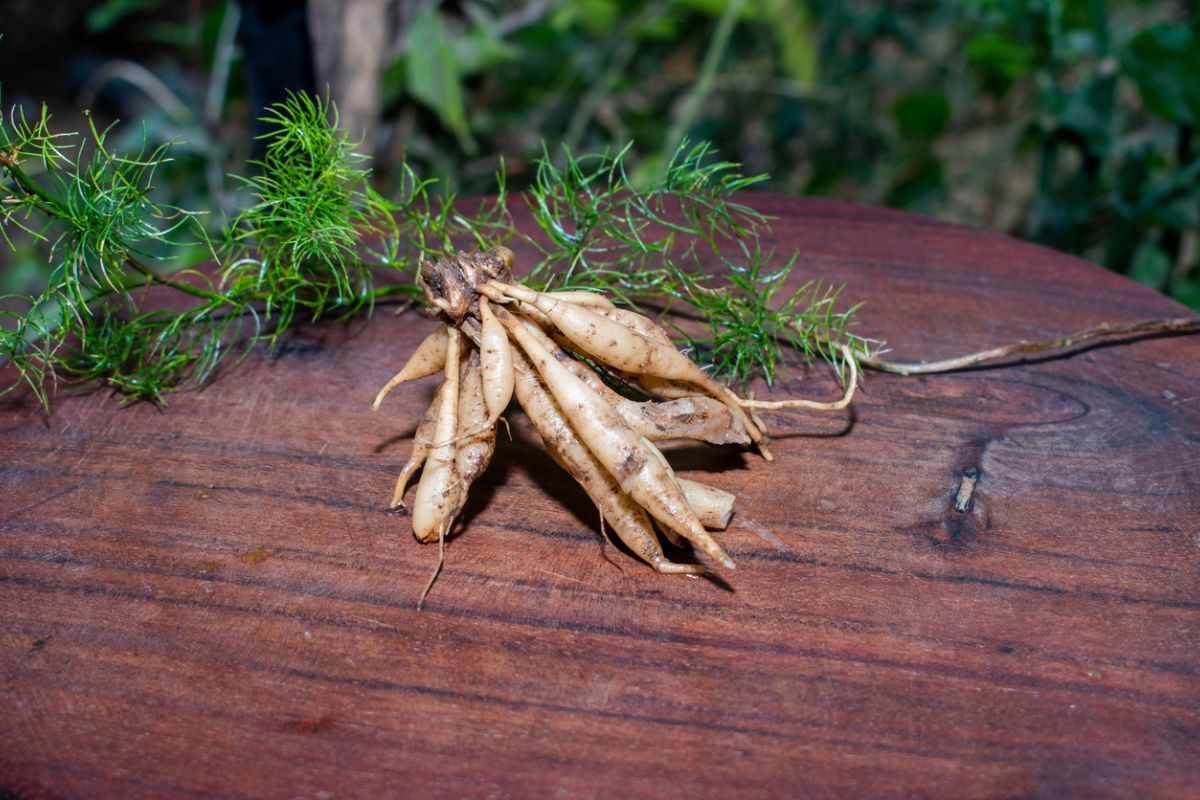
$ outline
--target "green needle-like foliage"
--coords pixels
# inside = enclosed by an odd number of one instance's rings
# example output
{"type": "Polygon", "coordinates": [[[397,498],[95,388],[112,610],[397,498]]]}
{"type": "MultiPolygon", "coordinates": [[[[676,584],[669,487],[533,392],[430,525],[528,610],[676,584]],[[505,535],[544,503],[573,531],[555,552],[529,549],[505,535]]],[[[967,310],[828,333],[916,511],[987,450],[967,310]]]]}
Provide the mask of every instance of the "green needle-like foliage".
{"type": "Polygon", "coordinates": [[[707,338],[681,332],[696,358],[723,378],[745,381],[759,371],[772,382],[785,344],[809,356],[822,356],[840,368],[843,344],[860,357],[869,354],[873,343],[848,331],[856,308],[837,310],[839,289],[811,280],[785,298],[778,297],[799,258],[794,252],[781,266],[771,266],[773,254],[763,250],[761,235],[769,225],[768,218],[733,199],[735,193],[762,181],[764,176],[742,176],[736,164],[714,160],[708,144],[691,145],[685,141],[659,179],[644,187],[634,187],[626,176],[626,149],[614,154],[575,156],[564,149],[562,166],[555,165],[547,154],[540,162],[530,204],[545,241],[530,239],[543,255],[529,279],[544,287],[600,290],[635,308],[661,310],[684,303],[711,331],[707,338]]]}
{"type": "MultiPolygon", "coordinates": [[[[47,259],[46,288],[34,297],[0,298],[0,365],[10,363],[23,383],[47,406],[57,380],[109,385],[129,399],[164,403],[169,391],[206,382],[230,357],[239,358],[261,341],[273,347],[294,323],[351,316],[387,299],[414,300],[420,293],[413,279],[419,262],[465,247],[489,247],[515,236],[502,168],[498,176],[498,196],[473,205],[435,193],[435,185],[403,165],[395,198],[385,198],[372,187],[367,160],[340,129],[332,104],[297,93],[270,111],[266,155],[241,182],[251,201],[229,226],[218,251],[211,248],[198,215],[154,200],[154,177],[170,157],[168,147],[123,156],[110,150],[105,132],[91,127],[86,138],[52,133],[45,111],[32,123],[20,116],[0,124],[0,229],[11,245],[16,234],[41,242],[47,259]],[[197,252],[216,263],[206,270],[187,266],[197,252]]],[[[844,344],[865,355],[870,343],[847,332],[853,310],[836,311],[837,291],[814,282],[781,299],[782,286],[798,259],[771,268],[759,238],[769,221],[732,197],[762,178],[741,176],[736,165],[714,160],[708,146],[684,144],[658,181],[635,187],[626,175],[625,153],[542,158],[527,199],[541,236],[520,236],[542,255],[527,279],[535,286],[603,290],[629,306],[658,311],[684,304],[709,328],[709,336],[686,335],[689,346],[721,376],[744,380],[760,370],[772,381],[784,346],[835,360],[844,344]]]]}
{"type": "Polygon", "coordinates": [[[414,187],[405,206],[385,200],[369,185],[365,161],[329,119],[329,105],[297,94],[273,109],[269,121],[275,124],[259,174],[243,179],[254,200],[231,227],[219,257],[211,248],[196,215],[153,200],[155,172],[170,159],[167,147],[127,157],[110,151],[106,132],[92,128],[85,142],[51,132],[47,113],[31,124],[21,117],[0,127],[0,222],[11,245],[10,230],[20,230],[45,244],[47,260],[46,288],[36,297],[6,298],[2,311],[12,323],[0,329],[0,360],[14,365],[18,378],[6,391],[25,383],[48,408],[50,386],[59,379],[110,385],[129,398],[164,403],[169,391],[206,382],[228,357],[244,355],[259,340],[273,344],[296,321],[350,315],[386,297],[413,297],[419,292],[410,279],[416,259],[401,257],[401,221],[422,222],[422,214],[411,209],[428,202],[426,183],[414,187]],[[188,267],[179,254],[194,254],[197,243],[218,268],[201,271],[188,267]],[[407,272],[405,282],[376,285],[376,272],[407,272]],[[379,250],[375,263],[362,261],[368,236],[379,250]],[[168,289],[180,299],[158,303],[168,289]]]}
{"type": "Polygon", "coordinates": [[[10,228],[23,230],[45,244],[48,270],[45,289],[36,297],[6,299],[6,313],[17,323],[0,331],[0,356],[17,367],[18,383],[28,384],[43,403],[48,404],[47,386],[59,377],[109,380],[131,398],[161,401],[163,392],[187,382],[203,383],[219,361],[207,356],[220,348],[203,326],[190,324],[198,316],[233,304],[173,260],[173,251],[205,242],[204,231],[191,213],[151,200],[155,171],[169,159],[165,148],[123,157],[107,147],[107,132],[91,126],[87,138],[53,134],[45,110],[33,124],[22,118],[0,127],[0,163],[6,178],[0,186],[0,221],[11,244],[10,228]],[[193,310],[144,313],[145,289],[155,284],[177,289],[205,302],[193,310]],[[142,379],[127,379],[152,364],[154,368],[142,379]],[[38,172],[26,172],[26,163],[38,172]]]}
{"type": "Polygon", "coordinates": [[[776,299],[797,262],[796,253],[783,266],[767,269],[767,260],[761,250],[746,253],[744,264],[728,264],[727,285],[714,287],[706,274],[701,276],[681,272],[669,289],[694,308],[709,327],[709,336],[697,336],[684,333],[685,340],[697,358],[711,364],[714,372],[744,382],[760,370],[769,384],[773,381],[786,344],[808,357],[819,356],[829,359],[841,373],[842,345],[846,345],[858,356],[869,355],[871,342],[846,331],[858,306],[843,310],[836,308],[841,289],[816,281],[808,281],[781,301],[776,299]]]}
{"type": "Polygon", "coordinates": [[[577,157],[564,148],[565,165],[558,167],[547,153],[538,163],[536,181],[530,192],[531,208],[548,243],[532,240],[544,256],[530,278],[547,286],[584,287],[614,292],[623,297],[660,278],[667,267],[695,257],[697,248],[719,254],[722,243],[756,239],[765,219],[751,208],[732,202],[732,194],[764,179],[739,175],[736,164],[712,161],[708,144],[691,146],[685,141],[659,180],[647,187],[635,188],[627,177],[626,148],[613,155],[605,153],[577,157]]]}
{"type": "Polygon", "coordinates": [[[367,157],[354,152],[354,145],[336,125],[336,113],[328,103],[294,93],[287,102],[272,109],[265,120],[275,127],[269,136],[264,160],[251,163],[261,171],[255,176],[241,179],[253,195],[255,203],[240,214],[231,228],[229,252],[252,246],[255,256],[236,260],[223,276],[227,289],[238,296],[263,297],[265,317],[273,322],[272,341],[290,325],[301,308],[313,320],[332,313],[338,317],[353,314],[371,301],[371,272],[359,259],[359,246],[364,236],[395,236],[397,228],[392,205],[377,194],[368,182],[367,157]]]}
{"type": "Polygon", "coordinates": [[[126,395],[125,402],[143,398],[165,405],[164,392],[188,382],[199,383],[209,376],[224,357],[224,345],[240,321],[237,315],[214,315],[202,306],[183,313],[161,310],[149,311],[129,318],[113,315],[89,318],[88,346],[65,353],[59,362],[60,374],[76,380],[107,383],[126,395]]]}

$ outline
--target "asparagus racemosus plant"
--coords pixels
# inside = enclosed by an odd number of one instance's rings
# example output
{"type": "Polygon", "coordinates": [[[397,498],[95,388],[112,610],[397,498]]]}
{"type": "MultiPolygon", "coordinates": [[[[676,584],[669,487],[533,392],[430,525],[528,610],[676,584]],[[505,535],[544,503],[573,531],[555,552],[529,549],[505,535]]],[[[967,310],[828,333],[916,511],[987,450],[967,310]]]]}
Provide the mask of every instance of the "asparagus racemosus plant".
{"type": "MultiPolygon", "coordinates": [[[[0,230],[11,246],[16,236],[35,240],[46,258],[46,287],[34,296],[3,298],[0,361],[14,366],[16,378],[4,392],[24,384],[49,408],[54,388],[60,382],[110,386],[130,399],[165,403],[169,392],[207,382],[219,368],[261,342],[273,348],[294,324],[368,313],[379,303],[417,301],[422,293],[414,281],[420,261],[466,249],[500,245],[514,238],[503,170],[493,199],[470,202],[438,195],[435,183],[402,166],[396,195],[384,198],[371,184],[368,162],[339,128],[332,103],[297,94],[270,110],[266,154],[240,182],[249,200],[245,208],[215,237],[206,215],[161,203],[154,198],[155,175],[171,158],[166,147],[129,154],[113,152],[108,131],[92,125],[82,135],[55,133],[45,109],[33,120],[16,111],[0,125],[0,230]]],[[[797,258],[774,265],[760,238],[768,220],[732,197],[763,178],[742,176],[736,165],[715,160],[708,145],[683,145],[658,180],[636,188],[626,175],[628,148],[613,154],[543,156],[526,199],[542,236],[523,237],[541,255],[525,282],[537,288],[601,290],[625,306],[658,309],[687,307],[708,325],[709,335],[684,337],[719,377],[745,380],[757,369],[773,380],[783,345],[839,363],[847,352],[866,358],[872,344],[850,332],[854,308],[838,309],[838,289],[813,281],[784,298],[779,293],[797,258]],[[701,269],[716,260],[719,270],[701,269]]]]}

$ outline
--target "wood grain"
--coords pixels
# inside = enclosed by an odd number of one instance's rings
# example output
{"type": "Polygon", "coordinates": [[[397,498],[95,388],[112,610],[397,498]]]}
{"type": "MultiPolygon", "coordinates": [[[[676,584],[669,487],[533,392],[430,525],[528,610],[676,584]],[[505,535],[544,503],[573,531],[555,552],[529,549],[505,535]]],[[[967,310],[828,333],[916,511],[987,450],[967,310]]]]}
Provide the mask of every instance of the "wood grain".
{"type": "MultiPolygon", "coordinates": [[[[739,495],[734,525],[719,538],[739,565],[727,582],[656,575],[602,537],[586,497],[547,457],[521,415],[474,492],[442,576],[421,613],[413,605],[437,554],[412,540],[408,518],[383,510],[433,382],[403,387],[374,415],[369,400],[431,325],[416,315],[379,313],[373,322],[306,330],[274,357],[255,356],[204,391],[175,397],[168,412],[144,404],[123,409],[106,393],[61,398],[48,420],[28,397],[0,400],[0,797],[824,797],[1197,797],[1200,785],[1200,338],[1160,337],[1082,349],[1068,358],[1015,359],[1010,367],[913,378],[873,374],[849,413],[771,415],[775,464],[735,449],[674,445],[667,455],[680,469],[739,495]],[[953,508],[965,474],[978,479],[963,512],[953,508]]],[[[895,359],[944,358],[1022,338],[1050,337],[1098,322],[1184,315],[1176,304],[1087,263],[1004,237],[905,214],[821,201],[752,195],[754,205],[776,217],[775,244],[803,249],[800,273],[846,283],[845,297],[866,300],[860,332],[889,341],[895,359]]],[[[791,369],[773,394],[836,397],[838,387],[822,370],[791,369]]]]}

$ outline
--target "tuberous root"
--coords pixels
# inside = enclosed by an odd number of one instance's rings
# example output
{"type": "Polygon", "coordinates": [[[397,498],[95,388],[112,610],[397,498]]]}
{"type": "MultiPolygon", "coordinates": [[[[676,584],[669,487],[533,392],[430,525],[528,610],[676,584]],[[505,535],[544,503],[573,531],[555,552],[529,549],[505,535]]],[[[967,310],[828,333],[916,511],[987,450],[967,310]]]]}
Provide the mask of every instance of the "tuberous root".
{"type": "Polygon", "coordinates": [[[411,476],[421,468],[413,514],[414,532],[421,541],[439,540],[439,561],[417,603],[420,607],[442,568],[447,535],[473,481],[485,470],[495,446],[496,424],[512,396],[522,405],[553,458],[581,484],[601,514],[601,522],[659,574],[703,574],[708,568],[701,564],[672,562],[664,553],[658,536],[677,546],[689,541],[713,563],[730,570],[735,564],[705,528],[724,530],[733,514],[733,494],[677,476],[652,441],[683,437],[717,443],[754,443],[767,461],[772,460],[759,410],[802,409],[833,412],[852,403],[858,383],[858,367],[850,351],[842,349],[851,373],[843,396],[835,401],[742,399],[710,377],[675,348],[665,330],[648,318],[615,306],[601,295],[581,292],[538,293],[511,280],[512,252],[501,248],[474,256],[462,255],[422,265],[420,281],[442,324],[375,397],[374,408],[399,384],[441,371],[445,380],[416,431],[412,454],[397,480],[390,507],[405,508],[403,494],[411,476]],[[663,400],[637,404],[609,389],[597,372],[616,376],[663,400]],[[587,357],[596,369],[576,358],[575,352],[587,357]]]}

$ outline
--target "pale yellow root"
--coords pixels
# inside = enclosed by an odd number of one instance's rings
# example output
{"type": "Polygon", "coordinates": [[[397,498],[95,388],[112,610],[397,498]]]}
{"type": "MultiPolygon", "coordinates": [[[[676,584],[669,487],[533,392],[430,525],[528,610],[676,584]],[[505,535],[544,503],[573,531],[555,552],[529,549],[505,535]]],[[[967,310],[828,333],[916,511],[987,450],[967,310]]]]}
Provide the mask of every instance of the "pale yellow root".
{"type": "Polygon", "coordinates": [[[391,391],[402,383],[435,374],[444,368],[447,356],[448,329],[445,325],[441,325],[426,337],[413,353],[400,371],[377,393],[372,405],[373,410],[378,410],[382,402],[391,391]]]}
{"type": "Polygon", "coordinates": [[[664,329],[649,318],[632,310],[616,306],[601,293],[583,290],[559,291],[544,293],[557,300],[562,300],[585,307],[600,315],[626,326],[643,336],[674,347],[669,335],[664,329]]]}
{"type": "Polygon", "coordinates": [[[481,321],[480,349],[482,378],[482,390],[486,405],[490,423],[494,425],[510,401],[513,393],[514,381],[511,346],[504,329],[491,312],[487,298],[481,298],[479,302],[479,310],[481,321]]]}
{"type": "MultiPolygon", "coordinates": [[[[533,305],[546,315],[558,330],[570,340],[573,347],[606,365],[622,371],[653,375],[671,380],[692,382],[706,393],[724,402],[738,413],[749,436],[757,444],[765,444],[765,439],[731,391],[710,377],[685,355],[669,344],[643,336],[620,323],[602,316],[587,308],[555,299],[522,286],[492,281],[479,288],[481,292],[492,298],[512,297],[533,305]]],[[[764,457],[770,460],[769,454],[764,451],[764,457]]]]}
{"type": "Polygon", "coordinates": [[[592,309],[598,314],[628,327],[644,337],[672,347],[676,347],[668,333],[660,326],[647,317],[628,309],[615,307],[608,309],[596,308],[592,309]]]}
{"type": "Polygon", "coordinates": [[[629,427],[619,413],[553,357],[515,317],[502,308],[496,308],[497,316],[540,374],[546,386],[564,409],[569,408],[573,427],[590,450],[624,489],[650,514],[686,537],[722,566],[733,569],[733,562],[695,517],[675,479],[672,471],[652,444],[629,427]]]}
{"type": "Polygon", "coordinates": [[[706,392],[687,384],[646,375],[639,375],[622,371],[616,371],[617,376],[627,383],[637,386],[649,395],[656,398],[669,400],[697,396],[709,396],[706,392]]]}
{"type": "Polygon", "coordinates": [[[651,441],[687,438],[718,444],[745,444],[749,442],[740,418],[730,407],[718,400],[702,395],[698,395],[665,402],[639,402],[623,397],[606,384],[590,367],[567,353],[538,324],[526,319],[521,319],[527,329],[555,358],[622,415],[633,429],[651,441]]]}
{"type": "Polygon", "coordinates": [[[403,499],[407,486],[412,474],[424,464],[428,455],[428,441],[433,434],[443,387],[439,386],[434,395],[433,401],[420,422],[414,435],[412,450],[409,460],[397,478],[391,502],[389,507],[393,510],[406,507],[403,499]]]}
{"type": "Polygon", "coordinates": [[[555,298],[594,309],[611,309],[615,308],[614,304],[605,296],[601,293],[584,290],[561,290],[546,293],[555,298]]]}
{"type": "Polygon", "coordinates": [[[652,562],[652,566],[660,573],[665,574],[704,574],[709,571],[701,564],[689,564],[669,561],[665,555],[652,562]]]}
{"type": "MultiPolygon", "coordinates": [[[[445,446],[452,451],[453,460],[448,471],[458,479],[458,486],[447,486],[442,497],[448,507],[442,512],[437,530],[439,550],[438,561],[418,599],[417,608],[421,609],[428,594],[443,569],[445,561],[445,539],[458,513],[462,508],[471,485],[485,470],[493,454],[495,445],[495,429],[491,427],[472,435],[461,434],[453,439],[454,444],[445,446]]],[[[460,427],[478,428],[481,421],[488,417],[484,399],[479,351],[472,349],[459,365],[459,384],[449,388],[458,392],[455,424],[460,427]]]]}
{"type": "Polygon", "coordinates": [[[480,364],[481,384],[477,392],[487,411],[483,418],[476,419],[473,426],[458,431],[453,439],[443,442],[429,442],[431,447],[455,444],[464,440],[473,439],[490,432],[494,440],[494,429],[503,411],[511,400],[513,389],[513,375],[511,346],[503,327],[495,319],[485,298],[480,299],[480,312],[483,320],[480,332],[465,331],[466,335],[477,344],[480,364]]]}
{"type": "Polygon", "coordinates": [[[878,354],[862,358],[862,367],[907,376],[912,375],[948,372],[1020,354],[1040,353],[1052,350],[1068,348],[1092,339],[1168,333],[1188,333],[1200,330],[1200,318],[1176,318],[1146,320],[1120,325],[1105,322],[1055,339],[1038,341],[1023,340],[1006,345],[953,358],[934,362],[909,363],[897,362],[884,359],[878,354]]]}
{"type": "Polygon", "coordinates": [[[731,520],[735,498],[733,494],[700,482],[676,476],[677,481],[683,490],[689,504],[699,520],[706,528],[724,530],[731,520]]]}
{"type": "Polygon", "coordinates": [[[821,411],[828,411],[844,409],[852,402],[858,383],[858,371],[856,362],[849,349],[843,346],[842,350],[850,370],[850,376],[847,387],[841,399],[830,402],[825,402],[797,399],[774,401],[763,401],[748,399],[735,398],[739,404],[748,409],[778,410],[783,409],[801,409],[821,411]]]}
{"type": "Polygon", "coordinates": [[[433,437],[439,442],[430,449],[415,498],[412,517],[414,534],[419,541],[430,541],[451,524],[465,500],[465,492],[456,470],[456,446],[442,443],[454,441],[457,428],[460,387],[460,361],[459,332],[452,328],[449,332],[450,341],[448,346],[441,400],[433,437]]]}
{"type": "Polygon", "coordinates": [[[851,372],[846,391],[841,399],[829,402],[798,399],[767,401],[740,398],[728,388],[713,380],[688,358],[676,349],[663,329],[644,316],[622,309],[591,308],[562,300],[551,294],[539,293],[519,285],[492,281],[482,290],[490,290],[494,295],[515,298],[524,306],[535,308],[576,348],[602,363],[617,370],[653,378],[664,383],[657,388],[671,394],[678,392],[678,383],[691,383],[704,393],[721,401],[739,414],[749,436],[759,447],[766,460],[773,460],[765,445],[765,430],[754,413],[754,409],[833,411],[846,408],[852,402],[858,383],[857,363],[849,349],[843,345],[842,351],[851,372]]]}
{"type": "Polygon", "coordinates": [[[467,430],[457,436],[456,469],[465,491],[486,469],[494,452],[496,439],[494,423],[489,420],[483,393],[483,383],[480,362],[482,353],[473,349],[468,358],[464,359],[461,371],[461,387],[458,414],[458,428],[467,430]]]}
{"type": "Polygon", "coordinates": [[[579,483],[600,512],[602,531],[606,521],[621,541],[637,555],[661,573],[699,573],[705,571],[701,565],[675,563],[667,559],[656,539],[649,519],[644,510],[625,492],[580,439],[535,371],[520,351],[514,351],[516,363],[516,394],[553,459],[579,483]]]}

